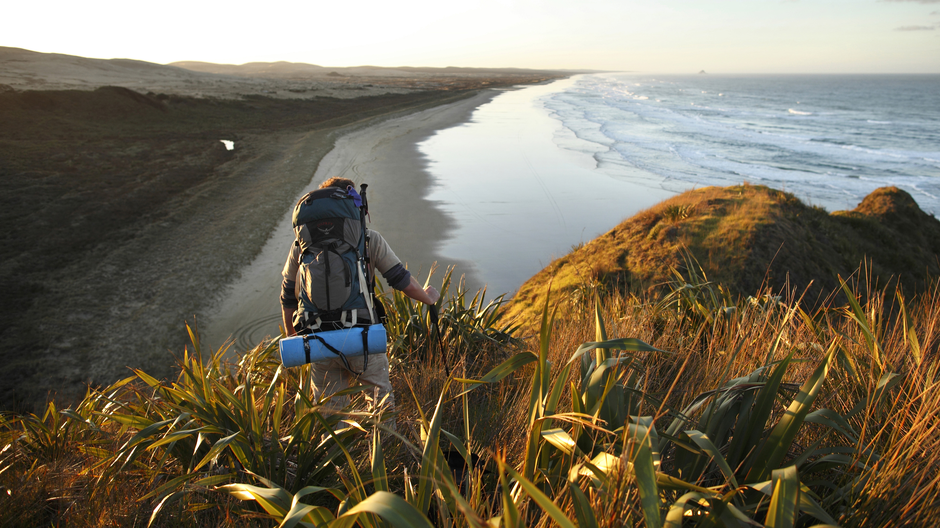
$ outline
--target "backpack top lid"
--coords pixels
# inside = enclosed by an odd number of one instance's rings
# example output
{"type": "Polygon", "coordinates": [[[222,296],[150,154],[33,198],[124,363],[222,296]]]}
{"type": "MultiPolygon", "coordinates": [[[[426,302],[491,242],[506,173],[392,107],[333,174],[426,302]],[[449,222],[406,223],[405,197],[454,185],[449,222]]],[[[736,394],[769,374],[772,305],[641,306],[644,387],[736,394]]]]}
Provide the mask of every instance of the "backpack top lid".
{"type": "Polygon", "coordinates": [[[345,241],[354,248],[363,249],[360,244],[361,234],[361,214],[359,206],[361,202],[359,195],[350,187],[347,191],[335,186],[315,190],[305,195],[293,208],[292,222],[296,238],[302,250],[306,251],[314,244],[326,241],[337,240],[345,241]]]}
{"type": "Polygon", "coordinates": [[[359,220],[359,195],[352,189],[352,193],[337,187],[328,187],[309,192],[298,201],[293,210],[292,223],[295,228],[321,218],[335,217],[350,218],[359,220]]]}

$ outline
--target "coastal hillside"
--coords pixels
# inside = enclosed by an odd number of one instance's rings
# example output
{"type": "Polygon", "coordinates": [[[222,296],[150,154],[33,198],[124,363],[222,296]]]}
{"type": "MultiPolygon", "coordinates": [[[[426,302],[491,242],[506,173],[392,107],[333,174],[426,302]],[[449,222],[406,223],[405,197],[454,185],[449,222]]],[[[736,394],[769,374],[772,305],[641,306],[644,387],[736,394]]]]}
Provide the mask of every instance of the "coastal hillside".
{"type": "MultiPolygon", "coordinates": [[[[331,401],[310,397],[311,365],[285,367],[278,352],[281,339],[267,339],[250,350],[180,357],[176,375],[162,380],[142,368],[110,386],[92,389],[69,409],[50,402],[41,414],[0,414],[0,526],[45,526],[152,527],[363,526],[415,527],[514,526],[620,527],[681,526],[765,526],[871,528],[935,526],[940,498],[940,437],[937,433],[940,288],[897,304],[884,301],[891,292],[860,279],[804,317],[795,316],[796,302],[736,302],[732,311],[722,304],[642,303],[613,289],[589,310],[568,310],[566,316],[540,326],[538,339],[527,339],[501,321],[506,304],[485,302],[483,292],[449,291],[450,270],[438,284],[444,293],[435,310],[394,290],[388,299],[389,380],[398,398],[370,410],[358,389],[347,390],[352,404],[339,412],[331,401]]],[[[886,189],[869,198],[857,211],[831,216],[866,227],[874,244],[882,234],[902,232],[916,211],[897,190],[886,189]]],[[[805,212],[787,195],[764,188],[744,188],[745,204],[727,203],[730,209],[760,206],[778,223],[799,212],[788,228],[796,232],[805,212]]],[[[713,232],[728,219],[707,213],[704,203],[695,213],[713,232]]],[[[698,232],[673,220],[674,240],[698,232]]],[[[711,189],[712,201],[736,190],[711,189]]]]}
{"type": "Polygon", "coordinates": [[[806,291],[805,303],[815,304],[838,288],[838,276],[849,277],[861,264],[885,286],[900,278],[904,287],[913,291],[922,289],[928,276],[940,274],[940,221],[922,211],[908,193],[895,187],[883,187],[871,193],[854,210],[829,213],[820,208],[807,206],[791,194],[761,186],[744,185],[731,187],[710,187],[688,191],[629,218],[605,234],[551,263],[521,286],[510,308],[509,317],[537,321],[535,314],[543,306],[545,293],[551,285],[553,298],[562,298],[586,287],[615,288],[625,292],[645,293],[671,278],[673,269],[685,273],[687,256],[692,256],[708,280],[721,284],[733,295],[752,295],[765,285],[777,292],[786,289],[801,294],[806,291]]]}

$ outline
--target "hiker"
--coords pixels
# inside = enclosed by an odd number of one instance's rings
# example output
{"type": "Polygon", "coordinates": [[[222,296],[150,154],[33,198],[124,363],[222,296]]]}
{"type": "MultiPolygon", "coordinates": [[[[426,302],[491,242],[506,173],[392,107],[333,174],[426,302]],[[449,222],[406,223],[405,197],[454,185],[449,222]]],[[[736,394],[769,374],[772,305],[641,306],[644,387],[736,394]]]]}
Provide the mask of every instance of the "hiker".
{"type": "MultiPolygon", "coordinates": [[[[389,364],[387,354],[381,353],[346,358],[341,356],[311,363],[314,400],[319,400],[349,386],[355,381],[373,386],[373,391],[364,393],[373,411],[379,404],[390,410],[394,408],[395,400],[389,377],[389,364]]],[[[376,269],[380,272],[390,287],[399,290],[412,299],[431,305],[438,301],[440,294],[433,286],[423,288],[404,266],[381,235],[370,229],[366,229],[368,253],[367,280],[370,295],[376,269]]],[[[315,323],[304,317],[306,314],[298,313],[299,298],[298,275],[303,251],[296,240],[292,246],[282,272],[283,281],[280,299],[282,307],[282,318],[287,335],[306,334],[316,330],[331,330],[349,327],[344,312],[342,321],[323,321],[318,316],[315,323]]],[[[319,189],[334,188],[356,196],[354,182],[345,178],[333,177],[320,184],[319,189]]],[[[358,326],[382,322],[369,320],[369,310],[358,309],[354,311],[353,321],[358,326]]],[[[348,406],[348,396],[332,399],[328,407],[338,409],[348,406]]],[[[376,318],[381,319],[381,307],[380,314],[376,318]]]]}

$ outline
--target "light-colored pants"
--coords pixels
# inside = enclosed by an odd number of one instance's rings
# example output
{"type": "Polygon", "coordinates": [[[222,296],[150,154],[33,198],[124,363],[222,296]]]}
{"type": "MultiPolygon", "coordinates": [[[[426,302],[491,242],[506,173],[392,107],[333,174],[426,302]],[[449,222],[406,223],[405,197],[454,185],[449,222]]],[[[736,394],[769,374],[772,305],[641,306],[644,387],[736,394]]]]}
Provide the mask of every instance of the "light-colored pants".
{"type": "MultiPolygon", "coordinates": [[[[361,384],[372,386],[372,391],[367,390],[363,393],[369,405],[371,411],[376,410],[376,405],[383,404],[383,410],[393,410],[395,406],[395,400],[393,390],[389,378],[389,363],[387,354],[369,354],[367,368],[357,379],[353,373],[346,369],[341,358],[337,357],[326,361],[319,361],[311,364],[313,395],[316,400],[333,394],[348,387],[355,381],[361,384]]],[[[349,396],[333,397],[326,407],[335,410],[341,409],[349,405],[349,396]]],[[[363,355],[354,357],[347,357],[350,367],[357,372],[362,372],[363,362],[363,355]]]]}

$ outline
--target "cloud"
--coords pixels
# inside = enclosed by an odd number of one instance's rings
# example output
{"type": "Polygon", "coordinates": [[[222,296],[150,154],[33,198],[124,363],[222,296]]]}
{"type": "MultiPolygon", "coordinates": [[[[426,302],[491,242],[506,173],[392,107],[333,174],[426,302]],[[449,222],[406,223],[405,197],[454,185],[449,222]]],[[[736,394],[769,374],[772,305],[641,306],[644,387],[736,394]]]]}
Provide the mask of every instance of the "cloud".
{"type": "Polygon", "coordinates": [[[910,26],[902,26],[894,29],[896,31],[931,31],[935,29],[935,26],[921,26],[914,25],[910,26]]]}

